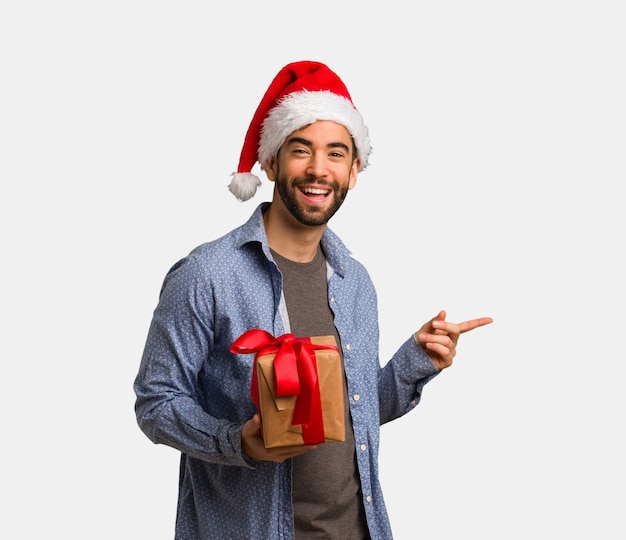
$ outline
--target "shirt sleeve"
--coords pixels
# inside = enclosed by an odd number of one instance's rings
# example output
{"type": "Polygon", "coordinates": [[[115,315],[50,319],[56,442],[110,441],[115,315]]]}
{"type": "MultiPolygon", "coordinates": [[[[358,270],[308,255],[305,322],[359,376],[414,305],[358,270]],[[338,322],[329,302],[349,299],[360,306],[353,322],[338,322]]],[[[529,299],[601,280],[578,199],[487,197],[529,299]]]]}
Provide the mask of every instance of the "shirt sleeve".
{"type": "Polygon", "coordinates": [[[252,467],[252,463],[241,450],[241,432],[243,424],[215,417],[207,413],[198,400],[197,382],[200,371],[213,348],[214,339],[212,297],[210,288],[192,256],[177,263],[168,273],[165,279],[149,330],[139,370],[134,383],[136,397],[135,410],[139,426],[149,439],[156,444],[165,444],[191,456],[212,463],[252,467]]]}
{"type": "Polygon", "coordinates": [[[387,364],[379,370],[378,385],[380,416],[380,423],[383,424],[399,417],[413,410],[420,400],[423,388],[426,384],[440,373],[438,369],[415,340],[412,335],[398,350],[387,364]]]}

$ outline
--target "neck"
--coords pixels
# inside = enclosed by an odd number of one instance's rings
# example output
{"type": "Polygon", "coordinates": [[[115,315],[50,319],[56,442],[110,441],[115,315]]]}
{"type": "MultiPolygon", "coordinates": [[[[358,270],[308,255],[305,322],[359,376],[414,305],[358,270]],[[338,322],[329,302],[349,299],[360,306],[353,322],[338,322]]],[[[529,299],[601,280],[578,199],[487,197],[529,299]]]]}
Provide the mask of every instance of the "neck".
{"type": "Polygon", "coordinates": [[[297,262],[309,262],[313,260],[317,252],[326,225],[314,226],[303,225],[298,221],[284,208],[278,208],[275,199],[263,216],[266,234],[270,248],[289,260],[297,262]]]}

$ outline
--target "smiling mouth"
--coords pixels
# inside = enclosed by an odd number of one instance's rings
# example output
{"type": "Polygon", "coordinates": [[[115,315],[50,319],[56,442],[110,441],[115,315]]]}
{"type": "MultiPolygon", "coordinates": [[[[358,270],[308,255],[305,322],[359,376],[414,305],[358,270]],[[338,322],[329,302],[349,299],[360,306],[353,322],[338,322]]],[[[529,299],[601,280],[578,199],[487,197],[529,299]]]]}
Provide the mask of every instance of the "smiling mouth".
{"type": "Polygon", "coordinates": [[[304,195],[318,197],[325,197],[329,195],[331,191],[330,189],[317,188],[307,187],[301,187],[300,190],[304,195]]]}

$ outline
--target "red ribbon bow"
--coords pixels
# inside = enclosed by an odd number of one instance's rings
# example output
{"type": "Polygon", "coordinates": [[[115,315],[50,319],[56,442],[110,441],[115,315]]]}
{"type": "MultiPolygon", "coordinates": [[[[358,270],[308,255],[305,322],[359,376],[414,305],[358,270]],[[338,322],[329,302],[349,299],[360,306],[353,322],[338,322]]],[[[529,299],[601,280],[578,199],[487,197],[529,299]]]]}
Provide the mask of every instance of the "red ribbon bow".
{"type": "MultiPolygon", "coordinates": [[[[229,348],[232,353],[247,354],[256,353],[255,358],[274,353],[274,377],[276,396],[297,396],[291,425],[302,425],[304,444],[318,444],[325,441],[320,391],[316,360],[314,351],[322,349],[337,350],[337,346],[311,343],[310,338],[297,338],[292,334],[284,334],[276,338],[266,331],[259,329],[252,329],[241,335],[229,348]]],[[[252,370],[251,397],[260,411],[258,384],[256,369],[252,370]]]]}

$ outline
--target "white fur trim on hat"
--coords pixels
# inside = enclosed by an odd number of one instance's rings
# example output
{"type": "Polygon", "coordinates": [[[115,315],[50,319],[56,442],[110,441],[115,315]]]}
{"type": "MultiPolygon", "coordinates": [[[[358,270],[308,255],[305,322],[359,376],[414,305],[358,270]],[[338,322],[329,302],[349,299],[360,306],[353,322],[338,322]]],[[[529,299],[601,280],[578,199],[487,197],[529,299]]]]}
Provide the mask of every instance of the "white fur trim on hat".
{"type": "Polygon", "coordinates": [[[310,91],[305,90],[288,94],[269,112],[262,126],[258,154],[258,160],[263,170],[265,166],[276,154],[288,136],[292,133],[319,120],[333,121],[344,126],[353,138],[360,161],[359,172],[367,166],[371,148],[368,131],[361,115],[349,100],[330,91],[310,91]]]}

